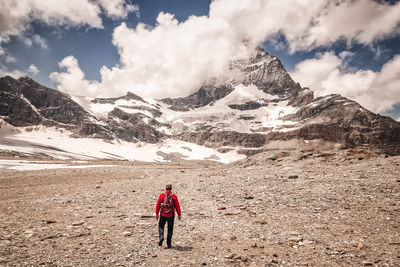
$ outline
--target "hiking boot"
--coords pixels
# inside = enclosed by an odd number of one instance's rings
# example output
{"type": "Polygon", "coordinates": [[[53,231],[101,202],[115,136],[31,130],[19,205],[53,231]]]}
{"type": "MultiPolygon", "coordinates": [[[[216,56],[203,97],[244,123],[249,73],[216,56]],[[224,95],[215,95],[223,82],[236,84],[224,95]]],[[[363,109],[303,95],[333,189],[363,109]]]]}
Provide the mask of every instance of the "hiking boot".
{"type": "Polygon", "coordinates": [[[165,238],[160,238],[158,245],[161,246],[162,246],[164,239],[165,238]]]}
{"type": "Polygon", "coordinates": [[[172,247],[171,244],[167,244],[167,248],[171,248],[172,247]]]}

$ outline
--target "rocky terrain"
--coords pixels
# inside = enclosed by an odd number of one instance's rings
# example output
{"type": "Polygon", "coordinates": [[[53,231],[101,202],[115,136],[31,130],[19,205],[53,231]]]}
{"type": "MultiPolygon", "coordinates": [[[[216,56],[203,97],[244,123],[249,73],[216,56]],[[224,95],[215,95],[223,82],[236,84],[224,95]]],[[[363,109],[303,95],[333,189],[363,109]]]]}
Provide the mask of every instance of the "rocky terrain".
{"type": "MultiPolygon", "coordinates": [[[[325,151],[274,150],[264,151],[241,161],[225,165],[209,161],[178,161],[167,163],[143,163],[123,161],[94,161],[89,164],[113,165],[115,167],[101,167],[28,171],[0,171],[0,265],[7,266],[223,266],[400,266],[400,260],[400,177],[400,157],[380,156],[368,150],[353,149],[325,151]],[[157,246],[157,223],[154,216],[155,202],[167,182],[172,183],[180,201],[183,213],[181,221],[176,220],[175,225],[172,250],[157,246]]],[[[86,164],[69,162],[75,165],[86,164]]]]}

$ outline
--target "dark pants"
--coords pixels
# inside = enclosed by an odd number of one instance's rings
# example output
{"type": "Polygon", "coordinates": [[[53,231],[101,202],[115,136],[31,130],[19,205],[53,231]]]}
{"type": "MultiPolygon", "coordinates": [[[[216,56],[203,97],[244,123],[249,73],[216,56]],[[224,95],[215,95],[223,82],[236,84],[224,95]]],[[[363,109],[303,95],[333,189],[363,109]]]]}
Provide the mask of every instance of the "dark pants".
{"type": "Polygon", "coordinates": [[[161,216],[159,222],[159,236],[160,240],[163,240],[164,238],[164,229],[166,222],[168,225],[167,242],[167,246],[170,247],[171,247],[171,243],[173,231],[174,220],[174,216],[168,217],[161,216]]]}

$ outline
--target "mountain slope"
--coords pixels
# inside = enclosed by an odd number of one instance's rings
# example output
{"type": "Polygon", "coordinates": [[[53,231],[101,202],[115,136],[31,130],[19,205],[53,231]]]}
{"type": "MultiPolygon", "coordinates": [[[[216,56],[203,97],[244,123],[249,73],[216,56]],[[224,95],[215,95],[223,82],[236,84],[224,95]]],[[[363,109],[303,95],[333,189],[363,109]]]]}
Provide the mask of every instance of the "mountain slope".
{"type": "MultiPolygon", "coordinates": [[[[213,158],[225,162],[243,157],[237,153],[251,155],[276,145],[289,144],[295,148],[319,145],[330,143],[343,147],[367,146],[382,153],[400,154],[400,123],[389,118],[372,113],[356,103],[338,95],[331,95],[314,99],[312,90],[304,88],[292,80],[278,59],[261,50],[257,50],[249,60],[232,62],[231,69],[241,71],[242,76],[228,79],[224,82],[211,81],[190,96],[173,99],[153,100],[130,93],[124,96],[112,98],[96,98],[73,96],[45,87],[28,78],[14,79],[10,77],[0,78],[0,119],[16,128],[18,138],[27,141],[24,136],[39,140],[32,147],[47,145],[40,135],[59,140],[66,138],[70,143],[79,144],[74,139],[90,139],[94,146],[104,149],[102,143],[108,143],[105,153],[82,152],[97,157],[109,157],[136,159],[141,157],[131,156],[127,153],[117,154],[109,145],[118,146],[122,144],[131,147],[133,153],[145,153],[139,147],[154,144],[153,156],[161,161],[158,152],[163,153],[162,147],[167,146],[174,140],[178,158],[194,158],[194,148],[182,149],[196,144],[210,149],[203,158],[213,158]]],[[[70,146],[63,146],[62,150],[71,151],[70,146]]],[[[51,149],[56,150],[58,143],[53,143],[51,149]]],[[[90,150],[90,141],[85,149],[90,150]]],[[[8,136],[14,135],[8,131],[8,136]]],[[[168,149],[170,154],[175,152],[168,149]]]]}

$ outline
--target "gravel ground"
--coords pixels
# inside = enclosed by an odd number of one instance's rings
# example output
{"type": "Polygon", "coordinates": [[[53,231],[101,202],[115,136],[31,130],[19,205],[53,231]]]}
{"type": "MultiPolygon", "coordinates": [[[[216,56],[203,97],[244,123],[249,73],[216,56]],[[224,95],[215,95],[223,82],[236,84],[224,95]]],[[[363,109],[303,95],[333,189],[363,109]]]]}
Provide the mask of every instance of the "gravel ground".
{"type": "Polygon", "coordinates": [[[112,164],[116,167],[76,169],[62,169],[31,171],[1,171],[0,177],[0,266],[46,265],[71,266],[217,266],[400,266],[400,157],[377,156],[369,151],[348,151],[336,151],[328,153],[307,151],[272,151],[261,153],[242,161],[227,165],[210,162],[138,163],[122,161],[102,161],[94,164],[112,164]],[[154,212],[157,198],[167,183],[173,183],[173,192],[177,193],[182,209],[182,220],[175,222],[172,250],[158,246],[157,225],[154,212]]]}

